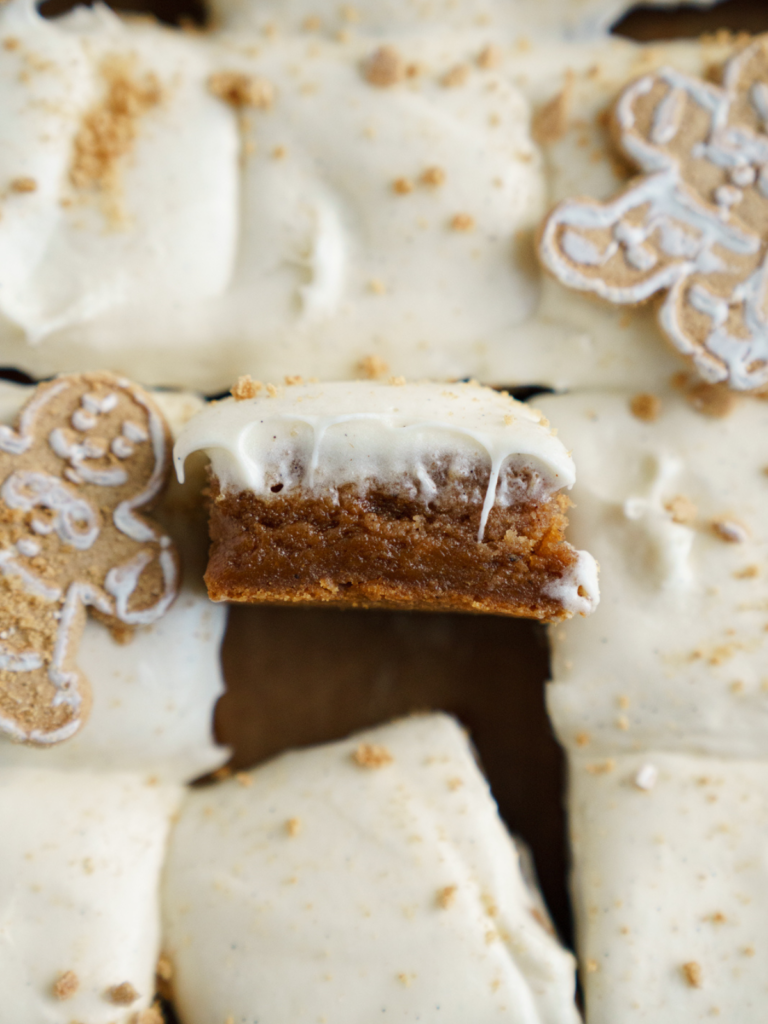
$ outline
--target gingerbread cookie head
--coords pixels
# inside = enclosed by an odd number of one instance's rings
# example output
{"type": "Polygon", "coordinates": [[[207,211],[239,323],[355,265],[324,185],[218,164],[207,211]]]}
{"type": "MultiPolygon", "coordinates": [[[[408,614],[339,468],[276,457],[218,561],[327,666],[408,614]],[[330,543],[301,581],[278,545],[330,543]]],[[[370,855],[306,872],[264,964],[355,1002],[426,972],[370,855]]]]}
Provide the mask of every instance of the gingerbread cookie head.
{"type": "Polygon", "coordinates": [[[90,687],[75,665],[87,608],[112,627],[150,624],[166,611],[176,595],[179,575],[177,554],[169,538],[143,514],[158,499],[168,475],[171,448],[169,428],[147,394],[129,381],[103,373],[64,376],[39,386],[20,413],[15,429],[0,425],[0,730],[17,740],[46,746],[71,737],[86,719],[90,704],[90,687]]]}
{"type": "Polygon", "coordinates": [[[752,390],[768,386],[768,38],[761,38],[725,64],[720,86],[666,68],[633,82],[619,97],[613,116],[617,143],[643,175],[606,203],[582,198],[562,201],[545,220],[539,236],[539,255],[544,267],[568,287],[591,292],[611,303],[638,304],[657,294],[665,295],[659,309],[660,328],[675,347],[692,361],[701,376],[710,383],[726,382],[736,390],[752,390]]]}

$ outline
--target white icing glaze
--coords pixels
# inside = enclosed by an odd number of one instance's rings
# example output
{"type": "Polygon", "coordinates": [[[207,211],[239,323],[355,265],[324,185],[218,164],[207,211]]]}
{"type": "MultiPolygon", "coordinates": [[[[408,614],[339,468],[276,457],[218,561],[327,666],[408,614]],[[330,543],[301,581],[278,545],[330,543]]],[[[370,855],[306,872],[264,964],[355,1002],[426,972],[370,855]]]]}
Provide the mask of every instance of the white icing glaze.
{"type": "Polygon", "coordinates": [[[679,1024],[716,1017],[726,1021],[758,1023],[763,1017],[766,991],[765,948],[768,937],[768,874],[765,847],[768,824],[768,765],[763,761],[687,756],[653,749],[601,760],[584,753],[571,755],[569,767],[574,904],[589,1024],[679,1024]],[[654,777],[654,785],[639,783],[654,777]]]}
{"type": "MultiPolygon", "coordinates": [[[[701,375],[710,382],[727,381],[735,389],[748,390],[768,384],[768,323],[765,307],[768,241],[730,214],[744,200],[743,188],[768,179],[768,135],[755,134],[749,127],[729,120],[750,61],[763,45],[758,41],[727,63],[722,88],[668,68],[639,79],[625,90],[615,108],[623,147],[647,176],[604,205],[584,200],[566,200],[548,217],[539,245],[541,260],[556,277],[571,288],[590,291],[611,302],[637,304],[660,291],[669,290],[658,318],[668,337],[682,353],[692,358],[701,375]],[[666,148],[676,136],[689,100],[707,113],[711,126],[705,141],[695,144],[690,155],[736,173],[736,183],[716,187],[711,198],[697,195],[685,177],[684,161],[666,148]],[[648,139],[637,129],[635,111],[637,101],[661,83],[667,88],[655,109],[648,139]],[[608,268],[604,276],[593,272],[618,255],[640,275],[627,283],[618,283],[608,268]],[[711,326],[703,342],[689,331],[684,320],[686,304],[709,318],[711,326]],[[727,298],[710,293],[706,278],[726,271],[733,279],[732,291],[727,298]],[[587,233],[610,230],[613,241],[601,251],[587,233]],[[728,330],[729,315],[740,311],[748,336],[728,330]],[[720,253],[756,257],[751,263],[729,266],[720,253]],[[625,220],[641,211],[642,225],[625,220]]],[[[750,95],[759,114],[762,92],[753,88],[750,95]]],[[[721,280],[713,276],[711,288],[722,287],[721,280]]]]}
{"type": "Polygon", "coordinates": [[[244,1019],[312,1024],[325,1014],[337,1024],[355,1024],[380,1018],[398,1022],[434,1019],[436,1005],[445,1024],[492,1020],[529,1024],[577,1024],[572,958],[546,928],[538,898],[525,883],[517,851],[505,829],[461,727],[443,715],[411,718],[328,746],[287,754],[249,774],[250,786],[233,781],[189,792],[172,836],[163,889],[165,947],[174,964],[174,994],[182,1024],[244,1019]],[[363,768],[351,758],[359,744],[383,745],[393,760],[379,768],[363,768]]]}
{"type": "Polygon", "coordinates": [[[192,451],[205,450],[211,458],[213,470],[225,488],[247,490],[268,498],[275,488],[286,494],[292,487],[328,491],[350,482],[361,485],[373,481],[395,484],[417,477],[421,499],[430,501],[437,489],[429,474],[434,461],[450,457],[456,472],[469,472],[480,457],[491,466],[484,500],[478,539],[482,540],[489,512],[496,501],[509,503],[519,496],[496,493],[500,472],[510,459],[524,460],[539,473],[541,497],[545,500],[553,491],[573,486],[574,466],[563,444],[541,422],[537,411],[493,390],[466,384],[445,385],[430,383],[394,385],[354,382],[289,386],[278,395],[241,401],[230,399],[214,403],[187,425],[173,449],[178,478],[183,481],[184,461],[192,451]],[[296,477],[297,462],[305,469],[296,477]]]}
{"type": "MultiPolygon", "coordinates": [[[[45,1022],[49,1024],[129,1024],[152,1003],[155,986],[155,969],[160,947],[160,926],[157,894],[170,821],[182,798],[181,786],[152,785],[131,774],[52,771],[40,764],[33,768],[4,768],[0,773],[0,819],[5,823],[0,848],[0,987],[3,1019],[9,1022],[45,1022]],[[80,983],[77,993],[66,1001],[55,999],[53,987],[61,973],[72,970],[80,983]],[[106,998],[107,989],[129,981],[139,996],[130,1006],[117,1006],[106,998]]],[[[46,761],[45,755],[38,752],[38,761],[46,761]]]]}
{"type": "Polygon", "coordinates": [[[698,414],[676,392],[661,392],[662,413],[654,423],[637,420],[629,410],[630,393],[590,392],[565,396],[541,396],[536,401],[567,437],[580,472],[572,493],[569,536],[574,544],[592,551],[600,565],[601,604],[590,619],[551,628],[553,681],[547,700],[558,736],[571,749],[588,737],[587,753],[611,756],[616,750],[661,749],[726,757],[763,757],[768,739],[768,700],[764,686],[768,648],[765,610],[768,605],[768,531],[765,512],[768,490],[762,439],[768,430],[768,404],[746,397],[723,419],[698,414]]]}

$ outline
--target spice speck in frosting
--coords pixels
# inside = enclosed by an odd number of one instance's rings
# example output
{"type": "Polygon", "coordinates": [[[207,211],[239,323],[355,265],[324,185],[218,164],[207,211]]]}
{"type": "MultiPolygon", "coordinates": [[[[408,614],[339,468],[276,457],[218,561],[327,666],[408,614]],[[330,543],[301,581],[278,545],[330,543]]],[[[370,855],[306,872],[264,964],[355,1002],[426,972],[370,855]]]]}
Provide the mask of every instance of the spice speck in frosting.
{"type": "Polygon", "coordinates": [[[377,744],[360,743],[352,754],[352,759],[358,766],[369,769],[378,769],[393,763],[393,758],[387,747],[377,744]]]}

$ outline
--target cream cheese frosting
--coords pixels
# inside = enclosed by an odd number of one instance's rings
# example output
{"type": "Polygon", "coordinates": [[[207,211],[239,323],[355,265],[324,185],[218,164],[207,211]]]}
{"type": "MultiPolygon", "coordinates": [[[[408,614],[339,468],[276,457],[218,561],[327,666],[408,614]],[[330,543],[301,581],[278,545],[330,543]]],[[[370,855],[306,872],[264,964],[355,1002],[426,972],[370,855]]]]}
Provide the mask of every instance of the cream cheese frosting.
{"type": "MultiPolygon", "coordinates": [[[[41,763],[33,768],[4,766],[0,772],[0,816],[4,824],[0,844],[0,1019],[9,1022],[44,1022],[48,1024],[127,1024],[153,1003],[160,931],[157,889],[171,817],[179,805],[183,790],[176,785],[151,785],[134,774],[49,770],[41,763]],[[115,987],[130,985],[130,1003],[120,1005],[110,993],[115,987]]],[[[46,751],[39,752],[38,762],[46,762],[46,751]]]]}
{"type": "MultiPolygon", "coordinates": [[[[208,600],[199,581],[189,571],[175,604],[156,624],[138,630],[126,645],[118,643],[102,625],[88,622],[82,639],[78,662],[94,686],[93,712],[80,734],[55,748],[42,750],[0,739],[0,816],[5,823],[0,840],[0,1019],[8,1022],[45,1021],[51,1024],[129,1024],[153,1002],[160,941],[158,889],[170,821],[183,796],[182,784],[221,765],[229,752],[215,744],[212,734],[213,708],[223,689],[219,652],[227,614],[208,600]],[[111,990],[119,986],[127,1004],[116,1003],[111,990]]],[[[200,560],[194,549],[204,541],[189,521],[190,494],[174,484],[164,499],[162,513],[189,564],[200,560]]],[[[155,394],[174,432],[203,405],[194,395],[155,394]]],[[[0,383],[0,422],[10,423],[29,396],[32,388],[4,383],[0,383]]]]}
{"type": "Polygon", "coordinates": [[[587,1015],[590,1024],[670,1024],[718,1019],[754,1024],[764,1020],[768,986],[766,966],[766,921],[768,917],[768,874],[766,852],[768,821],[768,766],[765,761],[719,759],[652,750],[597,760],[586,752],[570,756],[570,802],[573,866],[574,905],[580,942],[587,1015]]]}
{"type": "Polygon", "coordinates": [[[340,33],[298,31],[288,10],[285,31],[220,31],[200,40],[152,25],[124,22],[98,6],[52,22],[40,18],[27,0],[14,0],[0,11],[0,35],[14,44],[0,51],[0,97],[6,110],[0,171],[5,187],[0,235],[0,338],[7,361],[40,376],[66,368],[113,366],[149,384],[171,384],[216,393],[245,371],[273,381],[297,372],[329,379],[354,377],[380,366],[404,376],[444,379],[472,376],[497,384],[654,386],[677,366],[650,315],[604,308],[543,279],[533,254],[532,235],[549,202],[570,194],[610,195],[619,180],[601,114],[627,81],[666,62],[694,75],[727,54],[723,44],[691,43],[644,47],[614,38],[563,41],[554,35],[527,36],[449,22],[437,31],[373,35],[363,29],[340,33]],[[137,101],[136,114],[122,124],[127,141],[104,162],[89,160],[95,112],[115,114],[120,89],[128,87],[137,101]],[[208,86],[221,73],[255,83],[253,107],[232,108],[208,86]],[[562,132],[531,138],[531,113],[553,102],[562,106],[562,132]],[[382,44],[394,48],[394,80],[386,87],[368,80],[366,69],[382,44]]]}
{"type": "Polygon", "coordinates": [[[163,890],[165,948],[174,965],[175,1004],[183,1024],[258,1019],[266,1024],[300,1024],[328,1017],[339,1024],[354,1024],[380,1016],[399,1021],[432,1019],[436,1011],[447,1022],[510,1020],[535,1024],[575,1024],[573,961],[553,936],[537,896],[523,879],[518,852],[502,823],[461,728],[444,715],[411,718],[328,746],[283,755],[265,766],[216,787],[189,791],[172,837],[163,890]]]}
{"type": "MultiPolygon", "coordinates": [[[[365,32],[431,32],[448,27],[464,31],[481,29],[506,34],[548,34],[554,37],[577,34],[584,37],[605,30],[634,4],[634,0],[496,0],[361,0],[350,4],[331,6],[319,0],[213,0],[212,8],[218,22],[232,29],[255,28],[260,30],[277,27],[285,31],[345,31],[352,27],[365,32]]],[[[650,0],[648,6],[670,6],[676,0],[650,0]]],[[[692,0],[695,5],[705,7],[718,0],[692,0]]]]}
{"type": "Polygon", "coordinates": [[[590,621],[551,629],[553,681],[547,699],[560,739],[570,748],[589,742],[589,749],[630,750],[646,747],[725,756],[760,757],[768,734],[768,707],[765,684],[768,536],[765,511],[768,489],[761,439],[768,428],[768,404],[756,399],[742,399],[724,419],[705,416],[694,410],[677,392],[660,393],[661,413],[653,422],[640,420],[630,412],[631,394],[592,392],[539,399],[545,414],[558,420],[580,466],[571,519],[571,536],[577,545],[588,545],[600,564],[601,605],[590,621]]]}

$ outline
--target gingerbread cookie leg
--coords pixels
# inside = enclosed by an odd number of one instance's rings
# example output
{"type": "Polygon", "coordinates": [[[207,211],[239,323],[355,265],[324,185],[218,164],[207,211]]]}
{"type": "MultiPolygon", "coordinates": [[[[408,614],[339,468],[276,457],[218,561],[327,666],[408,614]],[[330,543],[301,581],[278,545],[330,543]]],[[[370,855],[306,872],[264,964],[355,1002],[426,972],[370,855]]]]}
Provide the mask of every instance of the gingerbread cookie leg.
{"type": "Polygon", "coordinates": [[[568,452],[534,409],[489,389],[469,384],[344,383],[261,389],[247,381],[232,399],[212,404],[184,430],[176,446],[177,467],[182,473],[185,456],[200,448],[211,455],[211,555],[206,576],[209,593],[215,600],[337,604],[489,612],[552,620],[591,612],[598,601],[597,568],[589,553],[576,551],[565,540],[567,497],[575,473],[568,452]]]}

